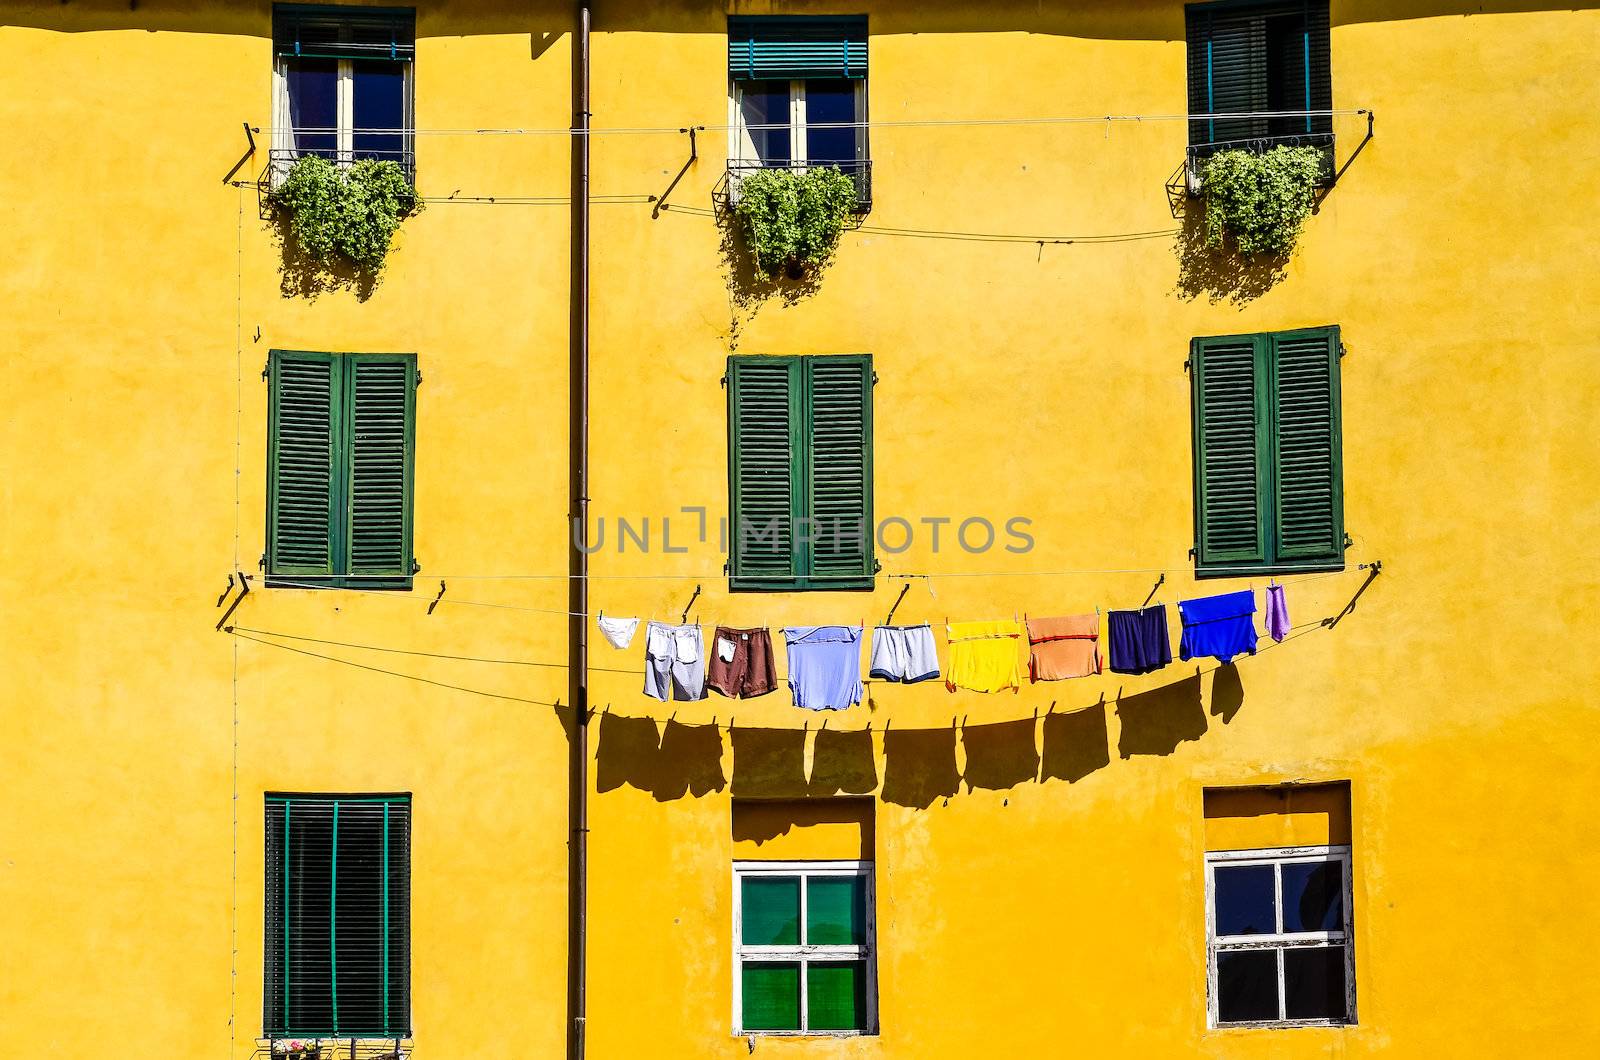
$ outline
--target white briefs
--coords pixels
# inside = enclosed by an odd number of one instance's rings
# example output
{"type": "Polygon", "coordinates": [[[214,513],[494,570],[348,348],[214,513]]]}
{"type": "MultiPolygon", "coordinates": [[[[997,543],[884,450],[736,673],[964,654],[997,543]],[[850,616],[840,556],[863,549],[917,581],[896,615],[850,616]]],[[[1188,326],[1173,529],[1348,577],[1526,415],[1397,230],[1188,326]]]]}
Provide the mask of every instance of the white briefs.
{"type": "Polygon", "coordinates": [[[624,649],[628,647],[634,635],[640,620],[636,618],[612,618],[599,614],[596,619],[598,627],[608,642],[616,649],[624,649]]]}
{"type": "Polygon", "coordinates": [[[878,626],[873,630],[870,670],[870,677],[896,682],[913,683],[938,678],[940,674],[933,634],[929,624],[912,626],[878,626]]]}

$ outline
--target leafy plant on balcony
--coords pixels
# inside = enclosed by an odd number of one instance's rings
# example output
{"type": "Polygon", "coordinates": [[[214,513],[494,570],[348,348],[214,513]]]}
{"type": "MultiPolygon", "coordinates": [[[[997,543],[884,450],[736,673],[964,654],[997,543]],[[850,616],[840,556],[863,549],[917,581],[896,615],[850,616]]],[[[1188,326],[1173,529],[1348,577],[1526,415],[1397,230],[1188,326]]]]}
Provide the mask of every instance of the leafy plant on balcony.
{"type": "Polygon", "coordinates": [[[305,255],[324,265],[340,258],[359,268],[375,272],[382,267],[394,235],[401,221],[418,207],[418,197],[404,169],[395,161],[366,159],[343,168],[322,157],[308,156],[297,159],[269,198],[288,214],[291,235],[305,255]]]}
{"type": "Polygon", "coordinates": [[[739,221],[746,247],[758,270],[771,278],[783,273],[799,274],[825,266],[835,252],[842,232],[855,206],[858,191],[852,178],[834,167],[819,167],[801,171],[779,168],[755,170],[739,177],[734,212],[739,221]]]}
{"type": "Polygon", "coordinates": [[[1230,239],[1237,252],[1250,258],[1259,255],[1283,256],[1292,250],[1315,203],[1315,191],[1324,174],[1323,153],[1316,147],[1278,146],[1263,153],[1240,150],[1221,150],[1204,162],[1201,170],[1206,248],[1221,250],[1230,239]]]}

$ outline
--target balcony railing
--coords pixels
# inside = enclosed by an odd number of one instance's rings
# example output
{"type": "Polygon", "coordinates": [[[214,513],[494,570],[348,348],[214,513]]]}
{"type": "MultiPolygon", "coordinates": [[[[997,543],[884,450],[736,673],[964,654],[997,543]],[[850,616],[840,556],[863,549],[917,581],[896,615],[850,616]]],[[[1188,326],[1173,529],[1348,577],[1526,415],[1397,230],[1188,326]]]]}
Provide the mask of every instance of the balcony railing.
{"type": "Polygon", "coordinates": [[[815,168],[832,168],[840,170],[852,179],[856,189],[855,215],[865,215],[872,207],[871,164],[869,159],[843,161],[808,161],[771,162],[745,159],[730,159],[727,164],[727,174],[717,190],[718,200],[730,207],[738,201],[738,185],[743,176],[752,171],[768,169],[789,169],[802,171],[815,168]]]}
{"type": "Polygon", "coordinates": [[[1322,156],[1323,183],[1331,182],[1335,172],[1333,132],[1316,132],[1257,136],[1247,138],[1188,144],[1184,161],[1167,181],[1166,188],[1173,216],[1181,216],[1184,200],[1199,195],[1202,189],[1201,171],[1204,161],[1220,151],[1239,150],[1262,153],[1279,146],[1320,148],[1322,156]]]}
{"type": "Polygon", "coordinates": [[[343,151],[332,148],[295,148],[291,149],[275,148],[268,151],[268,163],[261,181],[263,191],[269,192],[277,188],[295,161],[303,157],[322,157],[341,165],[347,165],[358,160],[370,159],[395,161],[402,167],[409,182],[415,184],[415,152],[409,147],[394,149],[371,149],[365,148],[343,151]]]}

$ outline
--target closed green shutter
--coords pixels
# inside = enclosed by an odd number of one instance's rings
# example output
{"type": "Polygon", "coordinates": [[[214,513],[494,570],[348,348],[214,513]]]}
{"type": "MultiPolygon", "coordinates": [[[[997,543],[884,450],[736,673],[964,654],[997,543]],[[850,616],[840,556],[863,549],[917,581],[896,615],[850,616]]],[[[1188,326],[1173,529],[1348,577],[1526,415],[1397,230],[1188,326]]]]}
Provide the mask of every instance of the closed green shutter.
{"type": "Polygon", "coordinates": [[[867,22],[865,16],[732,16],[728,23],[728,56],[730,77],[737,79],[865,78],[867,71],[867,22]]]}
{"type": "Polygon", "coordinates": [[[338,466],[338,427],[342,420],[342,392],[339,360],[330,354],[275,350],[270,361],[267,550],[269,575],[315,575],[307,584],[324,584],[336,571],[335,535],[341,505],[338,466]]]}
{"type": "MultiPolygon", "coordinates": [[[[1218,3],[1192,4],[1186,7],[1189,103],[1191,114],[1222,114],[1240,112],[1329,110],[1332,106],[1329,3],[1325,0],[1284,0],[1262,3],[1227,0],[1218,3]]],[[[1190,121],[1190,145],[1226,143],[1271,137],[1310,135],[1332,136],[1331,116],[1302,116],[1282,118],[1203,118],[1190,121]]]]}
{"type": "Polygon", "coordinates": [[[873,575],[871,539],[873,531],[871,495],[872,380],[870,359],[862,356],[820,356],[805,358],[810,429],[810,578],[819,584],[834,581],[857,584],[873,575]]]}
{"type": "Polygon", "coordinates": [[[1196,573],[1221,575],[1341,569],[1344,549],[1338,328],[1332,326],[1290,332],[1194,339],[1191,350],[1194,412],[1196,573]]]}
{"type": "Polygon", "coordinates": [[[408,796],[266,796],[264,1031],[268,1037],[409,1037],[409,932],[410,800],[408,796]]]}
{"type": "Polygon", "coordinates": [[[1267,543],[1261,518],[1265,479],[1259,448],[1259,433],[1264,411],[1258,398],[1262,353],[1256,336],[1193,340],[1191,370],[1193,384],[1197,563],[1198,568],[1247,567],[1267,563],[1267,543]]]}
{"type": "Polygon", "coordinates": [[[387,8],[340,5],[275,4],[273,12],[274,53],[284,58],[326,58],[405,62],[414,59],[415,11],[409,8],[387,8]]]}
{"type": "Polygon", "coordinates": [[[364,354],[347,357],[348,431],[349,444],[347,526],[348,570],[352,586],[381,587],[395,583],[378,576],[398,574],[407,585],[412,571],[411,523],[414,434],[415,360],[411,355],[364,354]]]}
{"type": "Polygon", "coordinates": [[[1342,564],[1343,530],[1339,383],[1339,332],[1335,327],[1274,335],[1274,439],[1275,555],[1279,562],[1342,564]]]}
{"type": "Polygon", "coordinates": [[[730,583],[735,590],[871,588],[875,566],[873,557],[871,360],[862,354],[812,357],[731,357],[728,366],[730,481],[730,583]]]}
{"type": "Polygon", "coordinates": [[[736,584],[779,587],[798,576],[794,535],[799,497],[794,481],[799,464],[796,438],[802,418],[800,359],[791,357],[732,357],[728,365],[730,444],[730,572],[736,584]]]}

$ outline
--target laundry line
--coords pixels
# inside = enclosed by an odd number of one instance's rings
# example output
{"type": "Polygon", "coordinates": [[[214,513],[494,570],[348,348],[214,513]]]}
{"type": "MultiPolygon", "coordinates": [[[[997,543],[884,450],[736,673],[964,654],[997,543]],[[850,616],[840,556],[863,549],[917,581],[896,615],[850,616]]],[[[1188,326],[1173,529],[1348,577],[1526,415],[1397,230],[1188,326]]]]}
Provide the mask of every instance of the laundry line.
{"type": "MultiPolygon", "coordinates": [[[[252,636],[235,627],[227,627],[226,631],[236,638],[297,654],[349,666],[366,671],[487,698],[558,709],[568,705],[557,702],[545,701],[445,682],[370,665],[252,636]]],[[[737,730],[735,714],[727,723],[720,723],[714,716],[710,722],[676,722],[676,711],[667,718],[651,715],[624,714],[610,711],[609,704],[601,708],[589,708],[589,718],[608,716],[626,720],[649,721],[658,726],[674,723],[690,727],[712,727],[731,733],[737,730]]],[[[978,725],[1018,723],[1056,714],[1072,714],[1108,703],[1103,694],[1094,702],[1069,710],[1056,711],[1054,701],[1042,715],[1036,710],[1027,715],[1008,718],[980,718],[978,725]]],[[[1289,643],[1319,628],[1331,628],[1324,619],[1294,627],[1283,640],[1258,649],[1256,656],[1289,643]]],[[[822,712],[822,723],[819,729],[846,734],[871,733],[874,720],[869,718],[864,728],[829,729],[827,723],[832,712],[822,712]]],[[[810,728],[808,719],[802,726],[746,725],[743,730],[805,732],[810,728]]],[[[1214,672],[1229,664],[1219,663],[1208,668],[1196,667],[1195,672],[1178,679],[1183,682],[1214,672]]],[[[969,714],[952,718],[952,728],[966,726],[969,714]]],[[[879,731],[889,732],[894,719],[885,718],[879,731]]],[[[1134,695],[1146,694],[1153,689],[1143,689],[1134,695]]],[[[920,724],[912,728],[922,730],[930,727],[920,724]]],[[[743,702],[729,699],[730,706],[743,702]]]]}
{"type": "MultiPolygon", "coordinates": [[[[1199,571],[1189,566],[1154,568],[1071,568],[1052,570],[1015,570],[899,572],[879,571],[873,577],[904,579],[972,577],[1038,577],[1118,574],[1193,574],[1237,576],[1263,576],[1257,567],[1217,567],[1199,571]]],[[[426,574],[414,576],[416,582],[425,583],[437,580],[477,581],[565,580],[580,579],[595,581],[663,580],[668,581],[699,580],[718,580],[729,577],[727,570],[719,569],[713,573],[617,574],[531,573],[511,574],[426,574]]],[[[294,574],[270,577],[278,584],[291,587],[322,588],[317,582],[336,580],[393,581],[396,576],[391,574],[355,575],[294,574]]],[[[1348,567],[1343,570],[1307,572],[1304,578],[1288,573],[1299,581],[1347,573],[1362,568],[1348,567]]]]}
{"type": "MultiPolygon", "coordinates": [[[[1031,117],[918,119],[884,119],[853,122],[831,122],[807,123],[807,129],[846,129],[1023,126],[1124,123],[1364,116],[1372,112],[1369,108],[1138,114],[1107,114],[1031,117]]],[[[361,135],[422,136],[577,136],[628,135],[682,135],[692,130],[722,132],[743,130],[754,131],[791,128],[787,123],[740,125],[720,121],[678,125],[635,127],[530,127],[426,128],[416,127],[360,128],[361,135]]],[[[271,134],[332,135],[340,131],[333,127],[253,126],[253,132],[271,134]]]]}

